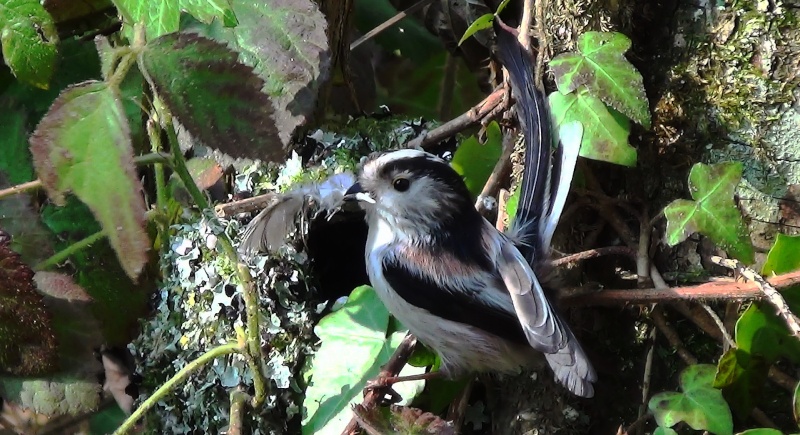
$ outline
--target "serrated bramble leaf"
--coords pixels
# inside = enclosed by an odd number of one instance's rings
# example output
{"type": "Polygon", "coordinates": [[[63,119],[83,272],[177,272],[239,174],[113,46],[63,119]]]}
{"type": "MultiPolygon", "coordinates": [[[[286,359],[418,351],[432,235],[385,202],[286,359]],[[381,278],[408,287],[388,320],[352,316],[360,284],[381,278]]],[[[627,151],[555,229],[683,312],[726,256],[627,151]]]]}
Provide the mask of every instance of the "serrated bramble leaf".
{"type": "Polygon", "coordinates": [[[720,391],[711,386],[717,369],[714,365],[697,364],[686,368],[681,375],[681,384],[682,392],[666,392],[657,394],[652,397],[648,405],[660,427],[669,428],[682,421],[697,430],[706,430],[718,435],[727,435],[732,434],[733,424],[731,412],[720,391]]]}
{"type": "Polygon", "coordinates": [[[642,76],[623,55],[630,48],[631,42],[625,35],[613,32],[587,32],[580,37],[578,43],[578,52],[560,54],[549,63],[553,71],[559,91],[563,94],[571,93],[584,86],[594,95],[605,103],[648,129],[651,121],[648,102],[644,89],[642,76]]]}
{"type": "Polygon", "coordinates": [[[556,91],[548,96],[553,120],[556,129],[569,123],[578,122],[583,126],[580,155],[587,158],[628,166],[635,166],[637,157],[637,150],[628,144],[628,138],[630,131],[630,125],[627,119],[605,106],[603,102],[588,93],[584,88],[577,92],[564,95],[556,91]]]}
{"type": "Polygon", "coordinates": [[[800,236],[791,236],[778,233],[775,241],[768,254],[761,272],[765,276],[777,275],[794,271],[800,269],[800,236]]]}
{"type": "Polygon", "coordinates": [[[3,59],[17,78],[42,89],[47,89],[54,70],[59,39],[53,20],[38,0],[0,0],[0,42],[2,46],[3,59]]]}
{"type": "Polygon", "coordinates": [[[89,81],[67,88],[55,101],[30,138],[31,150],[36,170],[49,196],[58,204],[64,204],[64,194],[71,192],[87,205],[103,228],[125,271],[132,279],[136,278],[147,260],[146,252],[149,248],[149,240],[144,230],[145,208],[141,193],[142,188],[135,172],[129,128],[120,100],[113,90],[104,83],[89,81]]]}
{"type": "Polygon", "coordinates": [[[237,61],[237,54],[224,45],[193,33],[173,33],[161,37],[149,43],[141,53],[139,60],[141,68],[150,84],[172,114],[195,139],[234,157],[245,157],[276,161],[284,159],[284,151],[276,132],[272,104],[268,96],[261,92],[263,82],[249,67],[237,61]]]}
{"type": "Polygon", "coordinates": [[[133,24],[140,23],[145,26],[146,40],[151,41],[161,36],[178,31],[180,26],[180,18],[181,12],[186,12],[204,23],[208,24],[215,20],[220,21],[225,27],[232,27],[237,25],[238,21],[229,0],[156,0],[152,1],[130,0],[113,0],[124,20],[123,34],[131,40],[133,36],[133,24]]]}
{"type": "Polygon", "coordinates": [[[327,21],[313,0],[272,0],[267,2],[258,0],[234,1],[233,9],[240,24],[234,28],[225,28],[218,20],[208,25],[197,24],[189,26],[186,30],[226,43],[240,53],[240,61],[254,68],[256,74],[264,80],[264,92],[271,97],[275,111],[274,116],[279,136],[284,146],[288,145],[297,127],[307,122],[315,112],[320,85],[327,80],[330,68],[330,56],[326,31],[327,21]]]}
{"type": "Polygon", "coordinates": [[[495,18],[495,14],[484,14],[476,19],[465,31],[458,43],[458,47],[470,37],[479,31],[488,29],[493,27],[492,26],[495,18]]]}
{"type": "Polygon", "coordinates": [[[461,143],[455,153],[450,165],[463,177],[468,189],[474,197],[478,197],[502,153],[502,135],[499,125],[493,121],[486,128],[487,135],[486,142],[482,145],[474,134],[461,143]]]}
{"type": "MultiPolygon", "coordinates": [[[[367,381],[373,378],[399,345],[405,335],[405,331],[399,330],[393,332],[389,314],[372,288],[366,285],[353,290],[346,304],[341,308],[322,319],[314,329],[322,343],[315,355],[310,370],[310,383],[305,393],[303,407],[303,434],[322,433],[340,433],[352,417],[351,406],[360,402],[361,393],[367,381]]],[[[415,393],[397,391],[409,401],[415,393]]],[[[400,374],[412,374],[407,371],[400,374]]]]}
{"type": "Polygon", "coordinates": [[[754,254],[748,231],[741,214],[733,199],[735,189],[742,176],[742,164],[738,162],[727,162],[711,165],[695,164],[690,171],[688,185],[693,200],[675,200],[663,210],[667,220],[666,240],[669,245],[673,246],[685,240],[690,234],[698,232],[708,237],[720,247],[746,264],[753,264],[754,254]]]}

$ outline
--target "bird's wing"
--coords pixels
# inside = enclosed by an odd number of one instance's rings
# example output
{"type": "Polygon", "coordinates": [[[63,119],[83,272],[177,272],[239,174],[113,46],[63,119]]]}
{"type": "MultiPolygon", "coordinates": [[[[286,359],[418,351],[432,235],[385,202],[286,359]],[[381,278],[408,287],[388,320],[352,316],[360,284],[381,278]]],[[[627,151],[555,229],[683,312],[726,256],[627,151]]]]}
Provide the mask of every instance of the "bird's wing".
{"type": "Polygon", "coordinates": [[[521,345],[526,345],[527,341],[507,295],[502,288],[503,284],[496,276],[483,271],[467,276],[450,273],[430,273],[431,267],[418,267],[422,256],[431,256],[430,260],[424,260],[430,265],[441,265],[441,257],[419,250],[413,259],[409,259],[401,251],[385,258],[381,266],[383,278],[395,293],[408,303],[444,319],[469,325],[521,345]]]}
{"type": "Polygon", "coordinates": [[[543,289],[527,261],[509,239],[503,239],[496,262],[498,271],[510,296],[519,321],[528,342],[533,348],[546,353],[555,353],[566,346],[571,335],[547,299],[543,289]]]}

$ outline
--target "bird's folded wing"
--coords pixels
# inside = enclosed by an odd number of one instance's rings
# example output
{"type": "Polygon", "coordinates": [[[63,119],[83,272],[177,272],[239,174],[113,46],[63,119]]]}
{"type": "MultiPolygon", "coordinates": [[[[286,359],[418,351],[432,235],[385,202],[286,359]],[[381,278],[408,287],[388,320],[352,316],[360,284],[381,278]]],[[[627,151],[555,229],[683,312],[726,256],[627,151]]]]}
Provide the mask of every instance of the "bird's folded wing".
{"type": "Polygon", "coordinates": [[[531,268],[526,260],[510,240],[505,240],[500,249],[497,266],[503,282],[511,297],[518,318],[528,343],[534,348],[544,353],[555,353],[566,346],[570,336],[565,326],[548,301],[541,286],[531,268]]]}

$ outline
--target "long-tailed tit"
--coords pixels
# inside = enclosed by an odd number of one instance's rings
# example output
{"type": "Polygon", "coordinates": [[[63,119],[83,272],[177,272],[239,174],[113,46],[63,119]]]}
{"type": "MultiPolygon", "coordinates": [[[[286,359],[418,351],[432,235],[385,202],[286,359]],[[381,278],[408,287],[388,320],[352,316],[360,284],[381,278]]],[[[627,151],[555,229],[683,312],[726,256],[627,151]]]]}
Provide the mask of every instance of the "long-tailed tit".
{"type": "Polygon", "coordinates": [[[477,212],[463,180],[444,160],[422,151],[408,149],[370,156],[362,165],[355,184],[346,192],[345,199],[357,200],[366,213],[369,232],[365,255],[370,281],[389,311],[419,339],[440,355],[444,374],[451,377],[472,372],[512,372],[534,364],[543,353],[558,381],[579,397],[592,397],[596,374],[577,340],[549,302],[533,269],[549,258],[551,239],[566,199],[580,145],[580,125],[569,127],[577,129],[577,138],[561,141],[552,171],[549,144],[549,120],[542,98],[534,87],[522,82],[514,73],[533,66],[529,63],[508,68],[518,103],[524,129],[529,134],[520,211],[509,236],[500,232],[477,212]]]}

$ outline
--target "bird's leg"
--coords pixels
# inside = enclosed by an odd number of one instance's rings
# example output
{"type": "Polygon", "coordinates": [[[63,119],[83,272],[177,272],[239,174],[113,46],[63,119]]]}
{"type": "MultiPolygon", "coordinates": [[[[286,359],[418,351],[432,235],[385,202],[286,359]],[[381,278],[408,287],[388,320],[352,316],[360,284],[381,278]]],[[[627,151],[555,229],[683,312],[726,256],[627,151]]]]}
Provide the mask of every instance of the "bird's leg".
{"type": "Polygon", "coordinates": [[[427,380],[436,379],[444,377],[444,373],[438,370],[421,374],[402,376],[391,376],[381,377],[374,379],[368,381],[364,389],[365,393],[371,392],[382,393],[383,398],[387,395],[391,397],[388,400],[389,403],[396,403],[402,400],[402,396],[393,389],[392,385],[401,382],[421,380],[427,380]]]}

